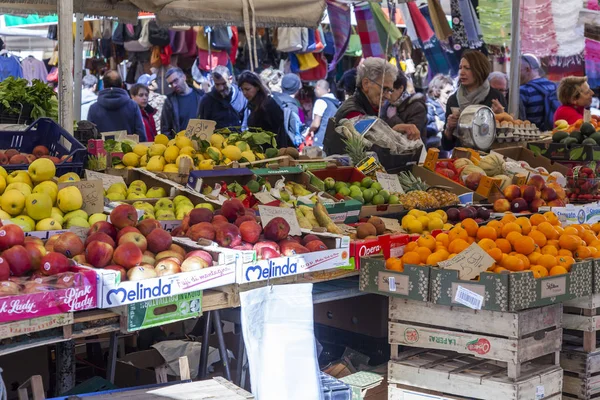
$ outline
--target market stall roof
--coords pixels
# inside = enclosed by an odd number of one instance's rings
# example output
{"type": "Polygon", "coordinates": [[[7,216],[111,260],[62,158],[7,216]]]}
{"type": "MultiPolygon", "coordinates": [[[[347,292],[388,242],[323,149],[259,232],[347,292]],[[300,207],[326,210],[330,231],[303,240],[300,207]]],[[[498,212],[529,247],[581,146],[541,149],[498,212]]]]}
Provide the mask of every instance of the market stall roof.
{"type": "MultiPolygon", "coordinates": [[[[299,26],[316,27],[321,21],[325,7],[325,0],[94,0],[73,0],[73,12],[87,15],[112,17],[127,21],[136,21],[139,12],[150,12],[155,14],[159,23],[166,25],[186,24],[203,25],[241,25],[250,24],[254,20],[257,26],[263,27],[276,26],[299,26]]],[[[0,12],[13,14],[24,13],[55,14],[57,9],[57,0],[5,0],[0,2],[0,12]]]]}

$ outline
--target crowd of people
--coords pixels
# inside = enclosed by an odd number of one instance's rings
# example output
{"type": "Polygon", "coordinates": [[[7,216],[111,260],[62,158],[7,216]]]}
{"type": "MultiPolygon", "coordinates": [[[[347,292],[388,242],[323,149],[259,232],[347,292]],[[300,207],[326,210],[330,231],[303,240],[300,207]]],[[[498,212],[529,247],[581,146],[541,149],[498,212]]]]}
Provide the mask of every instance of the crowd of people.
{"type": "MultiPolygon", "coordinates": [[[[380,58],[363,59],[358,67],[347,71],[338,81],[318,80],[311,88],[309,94],[298,75],[268,68],[260,74],[244,70],[237,78],[227,67],[219,66],[210,72],[206,92],[195,85],[189,85],[185,73],[177,67],[167,70],[165,78],[171,90],[166,96],[157,92],[156,75],[143,74],[127,91],[117,71],[108,71],[103,78],[103,89],[97,93],[98,80],[92,75],[83,77],[81,116],[95,124],[100,132],[124,131],[139,135],[141,141],[152,141],[159,132],[171,136],[186,128],[190,119],[197,118],[216,121],[216,129],[228,127],[257,128],[274,133],[279,147],[294,147],[317,146],[329,154],[339,153],[343,146],[342,139],[332,130],[327,129],[330,121],[361,116],[376,116],[382,118],[392,129],[406,135],[409,140],[421,139],[426,148],[434,147],[446,152],[458,145],[456,134],[460,115],[469,105],[486,105],[499,114],[507,109],[509,80],[506,74],[492,71],[489,59],[482,52],[468,51],[462,55],[457,79],[441,74],[432,78],[425,93],[415,93],[409,78],[395,66],[380,58]]],[[[555,120],[564,119],[570,124],[583,117],[584,109],[590,107],[594,94],[584,77],[566,77],[557,85],[546,78],[540,62],[534,55],[523,55],[520,60],[519,119],[530,121],[543,131],[552,130],[555,120]]]]}

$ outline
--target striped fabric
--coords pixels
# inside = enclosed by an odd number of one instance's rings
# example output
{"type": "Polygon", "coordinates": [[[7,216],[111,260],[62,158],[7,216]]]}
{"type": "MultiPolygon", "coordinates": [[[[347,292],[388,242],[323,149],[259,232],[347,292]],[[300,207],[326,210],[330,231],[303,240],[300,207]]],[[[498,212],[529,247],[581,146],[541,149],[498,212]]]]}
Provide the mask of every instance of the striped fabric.
{"type": "MultiPolygon", "coordinates": [[[[557,88],[556,84],[545,78],[539,78],[532,81],[533,84],[528,83],[520,86],[520,119],[527,120],[533,123],[538,127],[542,127],[544,125],[545,115],[545,93],[540,93],[534,85],[535,84],[539,85],[548,93],[556,92],[557,88]]],[[[549,130],[553,128],[544,127],[549,130]]]]}
{"type": "Polygon", "coordinates": [[[381,46],[375,18],[368,4],[365,5],[355,6],[354,10],[357,23],[356,29],[359,35],[361,41],[363,52],[363,57],[374,57],[385,58],[384,51],[381,46]]]}

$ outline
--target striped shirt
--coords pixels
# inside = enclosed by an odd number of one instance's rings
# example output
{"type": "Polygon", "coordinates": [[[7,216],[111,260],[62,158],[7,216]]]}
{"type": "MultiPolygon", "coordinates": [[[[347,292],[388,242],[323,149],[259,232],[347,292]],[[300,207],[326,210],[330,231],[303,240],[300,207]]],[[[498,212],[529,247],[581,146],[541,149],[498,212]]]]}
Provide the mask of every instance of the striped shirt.
{"type": "Polygon", "coordinates": [[[548,127],[544,126],[546,112],[554,112],[551,110],[545,110],[545,97],[550,93],[556,93],[557,88],[556,84],[545,78],[538,78],[520,86],[520,120],[528,120],[542,130],[548,130],[552,129],[552,126],[548,127]],[[545,91],[545,93],[541,93],[537,88],[538,85],[542,87],[545,91]]]}

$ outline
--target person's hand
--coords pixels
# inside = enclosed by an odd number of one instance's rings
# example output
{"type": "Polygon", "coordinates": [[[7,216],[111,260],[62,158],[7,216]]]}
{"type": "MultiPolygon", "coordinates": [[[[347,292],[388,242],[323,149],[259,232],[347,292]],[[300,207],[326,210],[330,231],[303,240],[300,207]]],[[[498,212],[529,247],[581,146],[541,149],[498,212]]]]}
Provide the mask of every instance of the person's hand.
{"type": "Polygon", "coordinates": [[[503,112],[504,112],[504,108],[500,102],[496,99],[492,99],[492,110],[495,114],[499,114],[503,112]]]}
{"type": "Polygon", "coordinates": [[[445,136],[449,138],[451,138],[458,124],[459,117],[453,114],[450,114],[447,120],[446,127],[446,128],[444,132],[445,136]]]}
{"type": "Polygon", "coordinates": [[[409,140],[416,140],[420,138],[420,132],[418,128],[413,124],[398,124],[393,127],[393,130],[406,134],[409,140]]]}

